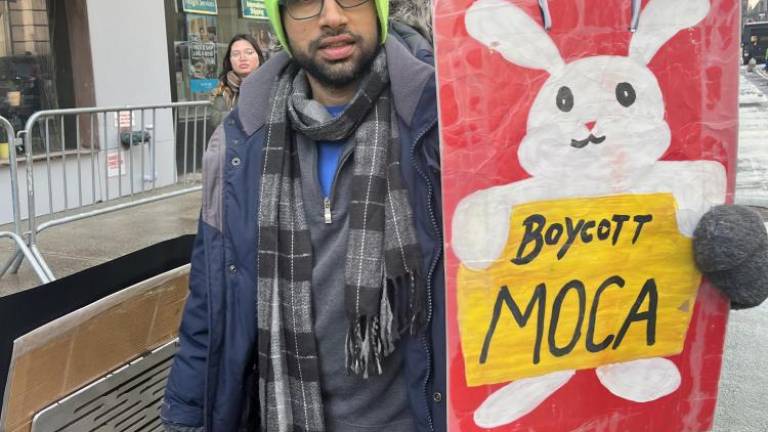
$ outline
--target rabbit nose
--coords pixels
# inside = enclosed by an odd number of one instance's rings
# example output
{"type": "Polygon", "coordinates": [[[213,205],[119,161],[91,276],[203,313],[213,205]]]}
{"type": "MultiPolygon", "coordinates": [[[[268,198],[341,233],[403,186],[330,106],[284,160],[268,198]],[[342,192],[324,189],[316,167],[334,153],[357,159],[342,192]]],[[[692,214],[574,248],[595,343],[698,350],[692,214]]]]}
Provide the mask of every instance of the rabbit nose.
{"type": "Polygon", "coordinates": [[[585,125],[589,131],[591,131],[593,130],[595,125],[596,125],[596,121],[588,121],[590,122],[586,122],[585,125]]]}

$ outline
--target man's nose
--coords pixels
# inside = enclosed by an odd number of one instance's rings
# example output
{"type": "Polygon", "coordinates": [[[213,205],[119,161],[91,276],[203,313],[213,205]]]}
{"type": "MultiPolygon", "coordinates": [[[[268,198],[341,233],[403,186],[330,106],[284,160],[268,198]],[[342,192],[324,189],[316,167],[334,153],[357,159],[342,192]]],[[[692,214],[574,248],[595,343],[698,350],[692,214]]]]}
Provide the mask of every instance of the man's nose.
{"type": "Polygon", "coordinates": [[[319,21],[319,25],[322,27],[338,28],[346,25],[348,20],[344,9],[334,0],[324,0],[323,9],[319,21]]]}

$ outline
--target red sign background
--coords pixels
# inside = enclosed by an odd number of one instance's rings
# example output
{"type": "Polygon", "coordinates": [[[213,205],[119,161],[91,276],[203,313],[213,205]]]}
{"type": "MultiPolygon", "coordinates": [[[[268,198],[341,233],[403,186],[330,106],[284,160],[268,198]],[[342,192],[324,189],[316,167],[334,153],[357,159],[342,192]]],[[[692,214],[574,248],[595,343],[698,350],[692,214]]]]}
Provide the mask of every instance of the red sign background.
{"type": "MultiPolygon", "coordinates": [[[[435,0],[435,24],[441,124],[443,190],[445,227],[451,227],[453,213],[460,200],[475,191],[528,178],[517,159],[517,148],[525,135],[528,112],[548,73],[516,66],[467,35],[464,23],[465,12],[474,0],[435,0]]],[[[705,281],[700,290],[683,353],[670,358],[681,370],[682,386],[673,394],[642,405],[615,397],[600,384],[593,371],[579,371],[572,380],[532,412],[512,424],[493,430],[550,432],[587,431],[647,431],[662,432],[705,431],[711,429],[717,394],[728,305],[721,295],[705,281]]],[[[737,135],[739,39],[740,9],[736,0],[712,0],[709,15],[693,29],[680,32],[660,49],[648,66],[659,80],[666,107],[666,120],[672,132],[672,142],[662,161],[711,160],[722,162],[728,172],[728,203],[733,201],[737,135]]],[[[630,0],[550,0],[553,27],[549,33],[566,63],[594,55],[627,55],[630,38],[630,0]]],[[[446,263],[449,373],[448,422],[451,431],[485,431],[474,424],[473,413],[486,398],[504,385],[467,387],[457,324],[456,280],[458,261],[451,248],[451,232],[446,232],[446,263]]],[[[536,0],[507,0],[528,12],[538,22],[542,22],[536,0]]]]}

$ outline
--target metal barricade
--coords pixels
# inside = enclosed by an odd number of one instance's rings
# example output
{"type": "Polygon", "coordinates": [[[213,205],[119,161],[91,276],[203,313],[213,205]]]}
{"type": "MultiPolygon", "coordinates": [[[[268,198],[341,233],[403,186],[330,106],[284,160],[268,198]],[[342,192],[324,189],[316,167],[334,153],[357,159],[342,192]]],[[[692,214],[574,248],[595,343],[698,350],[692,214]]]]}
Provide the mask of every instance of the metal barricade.
{"type": "MultiPolygon", "coordinates": [[[[23,140],[26,163],[26,209],[28,225],[25,233],[28,249],[17,253],[7,268],[16,271],[24,256],[43,273],[38,275],[44,282],[56,279],[38,248],[38,235],[48,228],[201,190],[202,157],[209,133],[207,122],[210,103],[206,101],[154,105],[48,110],[35,113],[28,120],[24,130],[17,135],[23,140]]],[[[21,215],[16,219],[19,229],[17,236],[21,235],[21,215]]],[[[15,212],[20,211],[16,197],[15,212]]]]}
{"type": "Polygon", "coordinates": [[[23,239],[19,194],[18,162],[16,152],[17,141],[13,126],[6,118],[0,116],[0,124],[6,135],[9,157],[8,161],[9,165],[10,183],[9,181],[12,215],[13,213],[13,227],[14,231],[0,231],[0,238],[8,238],[14,241],[16,249],[13,254],[0,269],[0,279],[10,270],[15,273],[25,257],[28,259],[33,270],[41,281],[45,283],[50,281],[47,274],[42,268],[23,239]]]}

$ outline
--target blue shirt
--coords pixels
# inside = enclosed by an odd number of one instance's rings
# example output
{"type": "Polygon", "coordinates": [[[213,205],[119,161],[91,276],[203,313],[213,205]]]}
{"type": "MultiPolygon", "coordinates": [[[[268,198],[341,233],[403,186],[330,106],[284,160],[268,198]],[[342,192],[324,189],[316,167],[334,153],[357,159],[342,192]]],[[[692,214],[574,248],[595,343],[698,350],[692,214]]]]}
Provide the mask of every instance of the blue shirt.
{"type": "MultiPolygon", "coordinates": [[[[335,176],[346,141],[341,140],[339,141],[319,141],[316,143],[318,156],[317,160],[318,164],[318,176],[322,191],[326,198],[330,197],[332,187],[335,176]]],[[[346,105],[342,106],[336,106],[326,107],[327,111],[336,119],[345,109],[346,105]]]]}

